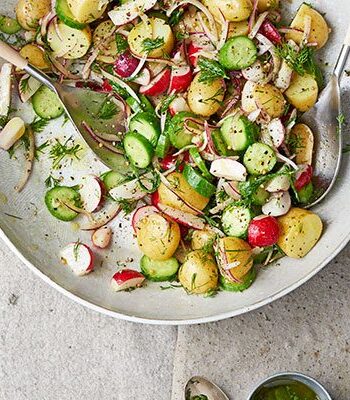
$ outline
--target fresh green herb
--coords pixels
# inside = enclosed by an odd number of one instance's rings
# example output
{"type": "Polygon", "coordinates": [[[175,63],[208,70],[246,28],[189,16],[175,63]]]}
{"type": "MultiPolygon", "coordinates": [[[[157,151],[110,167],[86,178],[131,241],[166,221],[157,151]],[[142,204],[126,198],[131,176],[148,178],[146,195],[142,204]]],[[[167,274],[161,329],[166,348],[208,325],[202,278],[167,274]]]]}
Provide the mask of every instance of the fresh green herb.
{"type": "Polygon", "coordinates": [[[172,102],[176,97],[176,95],[171,95],[173,96],[166,97],[164,101],[162,103],[160,109],[160,113],[163,114],[167,111],[169,107],[172,102]]]}
{"type": "Polygon", "coordinates": [[[153,39],[147,38],[142,41],[143,51],[148,53],[164,45],[164,38],[160,37],[156,37],[158,38],[153,39]]]}
{"type": "Polygon", "coordinates": [[[27,93],[27,92],[29,89],[29,77],[25,78],[20,81],[20,92],[23,93],[27,93]]]}
{"type": "Polygon", "coordinates": [[[350,153],[350,144],[347,144],[343,147],[342,152],[344,154],[350,153]]]}
{"type": "Polygon", "coordinates": [[[78,261],[78,257],[79,253],[78,254],[79,248],[80,247],[82,243],[81,243],[79,239],[74,245],[73,252],[74,257],[75,261],[78,261]]]}
{"type": "Polygon", "coordinates": [[[337,134],[340,134],[342,128],[345,123],[345,115],[343,114],[339,114],[337,118],[338,125],[337,128],[337,134]]]}
{"type": "Polygon", "coordinates": [[[171,289],[180,288],[183,286],[181,285],[171,284],[170,282],[169,286],[160,286],[161,290],[166,290],[171,289]]]}
{"type": "Polygon", "coordinates": [[[119,111],[118,107],[117,106],[111,99],[107,97],[104,102],[103,102],[99,111],[98,112],[97,118],[103,119],[104,120],[108,120],[114,117],[119,111]]]}
{"type": "Polygon", "coordinates": [[[180,7],[179,7],[172,13],[168,21],[170,26],[174,26],[178,25],[184,14],[184,9],[180,7]]]}
{"type": "Polygon", "coordinates": [[[122,87],[116,83],[109,80],[109,83],[114,91],[118,94],[125,99],[129,97],[129,93],[122,87]]]}
{"type": "Polygon", "coordinates": [[[197,273],[193,273],[191,279],[191,293],[195,288],[195,282],[197,277],[197,273]]]}
{"type": "Polygon", "coordinates": [[[208,98],[202,100],[203,103],[215,102],[220,104],[221,105],[224,103],[216,98],[220,96],[225,92],[225,90],[222,86],[221,88],[219,88],[215,94],[208,98]]]}
{"type": "Polygon", "coordinates": [[[209,400],[207,396],[203,394],[199,394],[201,395],[197,395],[190,398],[190,400],[209,400]]]}
{"type": "Polygon", "coordinates": [[[202,57],[200,57],[198,61],[198,65],[201,71],[200,76],[199,82],[202,82],[211,83],[215,80],[221,78],[228,78],[228,77],[224,68],[222,67],[220,63],[214,60],[209,59],[202,57]]]}
{"type": "Polygon", "coordinates": [[[49,123],[51,121],[44,119],[40,119],[42,118],[35,117],[33,121],[31,122],[30,126],[33,132],[36,133],[41,133],[49,123]]]}
{"type": "Polygon", "coordinates": [[[2,128],[6,125],[9,120],[9,117],[6,115],[2,116],[0,116],[0,128],[2,128]]]}
{"type": "Polygon", "coordinates": [[[72,138],[68,138],[63,144],[57,139],[55,145],[53,145],[50,151],[50,157],[53,161],[52,168],[57,170],[60,166],[60,164],[64,158],[69,156],[70,157],[75,158],[79,160],[79,158],[78,154],[82,149],[82,147],[78,144],[74,144],[74,142],[72,138]]]}
{"type": "Polygon", "coordinates": [[[133,201],[131,201],[124,199],[118,199],[117,201],[125,215],[127,215],[129,214],[136,208],[137,202],[133,201]]]}
{"type": "Polygon", "coordinates": [[[116,44],[117,50],[117,54],[121,54],[125,52],[128,48],[128,44],[127,40],[125,36],[119,33],[117,33],[115,37],[116,44]]]}
{"type": "Polygon", "coordinates": [[[48,188],[55,187],[59,185],[60,184],[60,180],[56,178],[55,178],[50,174],[45,181],[45,186],[48,188]]]}
{"type": "Polygon", "coordinates": [[[175,34],[176,39],[179,41],[186,39],[189,37],[189,34],[185,32],[183,32],[177,31],[175,34]]]}
{"type": "Polygon", "coordinates": [[[64,127],[65,125],[69,120],[69,118],[67,114],[65,113],[64,112],[63,121],[61,127],[64,127]]]}
{"type": "Polygon", "coordinates": [[[293,152],[293,153],[297,150],[305,147],[303,139],[301,136],[302,135],[297,135],[293,134],[295,135],[290,135],[287,140],[286,143],[291,152],[293,152]]]}
{"type": "Polygon", "coordinates": [[[49,145],[49,141],[45,141],[45,142],[35,148],[35,159],[38,160],[39,160],[40,154],[44,154],[46,152],[44,151],[49,145]]]}
{"type": "Polygon", "coordinates": [[[210,298],[215,297],[218,293],[219,289],[215,288],[216,289],[210,289],[204,294],[204,298],[210,298]]]}
{"type": "Polygon", "coordinates": [[[156,171],[152,170],[149,172],[152,173],[152,177],[148,178],[147,181],[150,185],[147,185],[147,186],[144,184],[144,180],[142,176],[138,176],[138,182],[141,189],[143,191],[150,194],[155,192],[158,188],[160,184],[160,177],[158,173],[156,171]]]}

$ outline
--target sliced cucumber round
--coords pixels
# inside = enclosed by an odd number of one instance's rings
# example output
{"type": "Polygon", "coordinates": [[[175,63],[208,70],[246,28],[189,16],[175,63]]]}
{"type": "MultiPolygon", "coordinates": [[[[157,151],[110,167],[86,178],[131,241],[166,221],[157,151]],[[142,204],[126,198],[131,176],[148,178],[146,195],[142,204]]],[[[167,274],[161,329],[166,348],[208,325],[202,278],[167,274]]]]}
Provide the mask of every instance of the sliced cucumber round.
{"type": "Polygon", "coordinates": [[[154,147],[157,145],[158,138],[160,134],[160,127],[159,122],[157,118],[154,114],[147,112],[142,112],[135,115],[131,120],[129,125],[129,129],[140,134],[146,138],[154,147]]]}
{"type": "Polygon", "coordinates": [[[45,203],[50,213],[56,218],[62,221],[71,221],[77,217],[78,213],[65,205],[66,203],[67,205],[71,204],[76,207],[78,207],[80,202],[80,196],[78,192],[74,189],[70,187],[58,186],[51,189],[46,193],[45,198],[45,203]]]}
{"type": "Polygon", "coordinates": [[[211,183],[206,179],[196,170],[188,164],[186,164],[183,171],[183,175],[188,184],[198,193],[205,197],[210,198],[216,191],[216,186],[211,183]]]}
{"type": "Polygon", "coordinates": [[[18,32],[22,29],[21,25],[16,21],[18,20],[8,17],[9,16],[0,15],[0,31],[6,34],[10,34],[8,35],[14,34],[18,32]]]}
{"type": "MultiPolygon", "coordinates": [[[[270,196],[270,193],[265,190],[264,187],[260,186],[255,192],[252,196],[252,204],[258,206],[263,206],[267,201],[270,196]]],[[[254,182],[254,180],[257,178],[253,176],[251,177],[250,177],[249,181],[254,182]]]]}
{"type": "Polygon", "coordinates": [[[142,135],[136,132],[130,132],[125,135],[124,142],[124,146],[125,152],[128,158],[133,165],[138,168],[142,169],[147,167],[151,163],[153,154],[153,148],[151,143],[142,135]]]}
{"type": "Polygon", "coordinates": [[[244,69],[252,65],[256,61],[257,57],[257,48],[252,40],[245,36],[238,36],[229,39],[221,49],[219,52],[219,61],[221,65],[230,70],[239,70],[244,69]]]}
{"type": "Polygon", "coordinates": [[[230,151],[227,146],[219,129],[215,129],[211,134],[211,135],[215,148],[219,155],[226,156],[233,155],[229,153],[231,152],[230,151]]]}
{"type": "Polygon", "coordinates": [[[308,183],[308,184],[298,191],[297,192],[298,199],[299,203],[304,204],[308,204],[310,201],[312,197],[314,192],[314,188],[312,182],[308,183]]]}
{"type": "Polygon", "coordinates": [[[250,209],[243,206],[232,205],[227,207],[224,212],[222,216],[222,222],[223,230],[226,235],[241,238],[246,238],[249,224],[252,218],[252,215],[250,209]]]}
{"type": "Polygon", "coordinates": [[[199,152],[197,148],[191,148],[189,151],[190,155],[197,166],[205,178],[209,180],[209,181],[213,179],[213,177],[210,173],[206,165],[199,152]]]}
{"type": "Polygon", "coordinates": [[[36,114],[43,119],[52,119],[57,118],[64,113],[64,109],[57,95],[46,86],[41,86],[34,94],[32,97],[32,102],[33,108],[36,114]]]}
{"type": "Polygon", "coordinates": [[[257,274],[256,269],[253,267],[246,275],[241,278],[241,282],[231,282],[223,276],[220,276],[220,288],[225,291],[238,292],[242,292],[247,289],[252,285],[256,278],[257,274]]]}
{"type": "Polygon", "coordinates": [[[165,130],[159,137],[155,151],[156,155],[160,158],[164,158],[168,152],[170,148],[171,144],[167,133],[165,130]]]}
{"type": "Polygon", "coordinates": [[[67,1],[68,0],[56,0],[56,8],[55,6],[56,13],[58,17],[63,23],[72,28],[78,29],[82,29],[85,28],[86,24],[78,22],[74,17],[71,11],[68,6],[67,1]]]}
{"type": "Polygon", "coordinates": [[[126,179],[127,178],[123,175],[117,172],[113,171],[109,171],[107,172],[101,176],[101,178],[104,183],[105,187],[108,192],[112,189],[118,186],[123,183],[126,179]]]}
{"type": "MultiPolygon", "coordinates": [[[[192,143],[193,133],[187,129],[184,123],[186,118],[196,118],[195,114],[187,112],[180,112],[174,116],[171,120],[168,126],[168,132],[169,138],[171,143],[175,148],[180,149],[191,144],[192,143]]],[[[189,122],[189,125],[196,125],[193,123],[189,122]]],[[[198,128],[198,126],[194,126],[194,129],[198,128]]]]}
{"type": "Polygon", "coordinates": [[[236,151],[242,151],[246,150],[249,146],[255,142],[257,135],[258,129],[256,125],[249,121],[249,119],[245,116],[237,114],[225,120],[221,128],[221,133],[224,140],[229,149],[236,151]]]}
{"type": "Polygon", "coordinates": [[[265,144],[261,143],[255,143],[250,146],[249,147],[244,155],[243,162],[249,173],[253,175],[264,175],[270,172],[274,167],[277,161],[276,155],[274,150],[269,146],[265,144]]]}
{"type": "Polygon", "coordinates": [[[145,255],[141,259],[141,270],[145,277],[149,280],[157,282],[168,281],[174,280],[176,278],[179,267],[179,264],[177,259],[173,257],[167,260],[159,261],[153,260],[145,255]]]}

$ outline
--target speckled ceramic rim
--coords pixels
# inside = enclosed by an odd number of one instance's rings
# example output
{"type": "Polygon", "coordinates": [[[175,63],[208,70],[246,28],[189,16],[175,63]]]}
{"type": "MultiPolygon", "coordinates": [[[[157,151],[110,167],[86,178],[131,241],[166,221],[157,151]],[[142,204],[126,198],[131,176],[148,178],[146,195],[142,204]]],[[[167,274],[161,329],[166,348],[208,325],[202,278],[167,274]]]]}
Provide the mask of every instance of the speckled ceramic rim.
{"type": "Polygon", "coordinates": [[[305,384],[311,388],[316,394],[320,400],[332,400],[329,394],[323,386],[317,381],[315,379],[301,373],[295,372],[281,372],[283,373],[278,373],[267,378],[258,384],[256,388],[252,391],[247,400],[252,400],[253,395],[264,385],[266,384],[278,382],[280,380],[287,379],[296,381],[301,382],[305,384]]]}
{"type": "Polygon", "coordinates": [[[331,254],[317,267],[309,274],[304,277],[294,284],[261,301],[255,303],[248,307],[244,307],[235,311],[223,313],[207,317],[193,319],[175,320],[166,320],[148,319],[120,313],[100,306],[94,303],[87,301],[63,288],[39,270],[21,253],[3,231],[0,226],[0,237],[20,260],[32,271],[44,281],[64,295],[80,304],[85,306],[97,312],[116,318],[133,322],[158,325],[187,325],[213,322],[226,319],[252,311],[270,303],[286,295],[296,289],[309,280],[325,267],[328,263],[332,261],[347,244],[350,239],[350,233],[339,245],[335,252],[331,254]]]}

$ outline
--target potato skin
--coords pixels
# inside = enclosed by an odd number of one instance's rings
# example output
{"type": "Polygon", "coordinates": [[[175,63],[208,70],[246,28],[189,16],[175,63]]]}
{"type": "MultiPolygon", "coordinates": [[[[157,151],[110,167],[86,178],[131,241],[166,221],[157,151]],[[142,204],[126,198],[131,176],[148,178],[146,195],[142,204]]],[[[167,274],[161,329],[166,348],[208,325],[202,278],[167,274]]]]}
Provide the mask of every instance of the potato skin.
{"type": "Polygon", "coordinates": [[[312,165],[313,155],[314,140],[314,136],[312,130],[306,125],[301,123],[294,126],[291,131],[290,136],[290,142],[295,144],[291,146],[291,150],[295,155],[295,162],[299,165],[305,164],[312,165]]]}
{"type": "Polygon", "coordinates": [[[20,51],[20,55],[29,61],[29,63],[40,69],[45,70],[46,70],[50,68],[50,64],[45,57],[45,54],[43,50],[37,46],[33,44],[26,44],[20,51]]]}
{"type": "Polygon", "coordinates": [[[280,225],[281,231],[280,237],[278,241],[278,244],[288,257],[299,259],[304,257],[317,243],[322,233],[323,225],[319,216],[312,212],[301,208],[292,208],[287,214],[279,218],[278,219],[280,225]]]}
{"type": "Polygon", "coordinates": [[[278,8],[279,6],[279,0],[258,0],[258,12],[261,13],[268,10],[278,8]]]}
{"type": "Polygon", "coordinates": [[[93,0],[67,0],[68,6],[76,20],[81,23],[89,23],[94,21],[102,16],[106,8],[106,5],[99,9],[99,1],[93,0]]]}
{"type": "Polygon", "coordinates": [[[192,235],[191,244],[192,249],[195,250],[200,250],[204,249],[208,252],[213,252],[213,246],[216,235],[213,231],[207,230],[195,230],[192,235]]]}
{"type": "Polygon", "coordinates": [[[177,223],[168,219],[160,214],[153,214],[144,218],[139,222],[136,234],[139,247],[142,252],[149,257],[155,260],[166,260],[172,257],[178,247],[180,240],[180,229],[177,223]]]}
{"type": "Polygon", "coordinates": [[[301,112],[307,112],[314,106],[317,101],[318,97],[318,86],[316,81],[312,75],[306,74],[302,76],[297,74],[295,74],[288,89],[285,91],[285,95],[290,103],[301,112]]]}
{"type": "Polygon", "coordinates": [[[209,0],[204,0],[203,2],[209,10],[212,13],[216,20],[221,21],[220,9],[226,20],[238,22],[247,20],[251,14],[253,8],[251,0],[215,0],[217,1],[209,0]]]}
{"type": "Polygon", "coordinates": [[[263,85],[256,85],[253,92],[253,96],[259,109],[264,110],[267,114],[273,118],[277,118],[283,115],[285,107],[286,102],[281,91],[271,84],[263,85]]]}
{"type": "Polygon", "coordinates": [[[189,294],[204,294],[211,290],[216,289],[218,284],[218,269],[213,256],[201,250],[197,250],[188,254],[184,263],[180,268],[178,276],[180,282],[189,294]]]}
{"type": "MultiPolygon", "coordinates": [[[[179,196],[184,199],[187,203],[200,210],[203,210],[209,202],[209,199],[203,196],[198,193],[188,184],[183,175],[179,172],[173,172],[167,176],[168,181],[170,182],[173,188],[174,192],[179,193],[179,196]]],[[[169,189],[165,185],[161,183],[158,189],[159,199],[160,203],[192,214],[197,214],[194,210],[189,207],[182,201],[169,189]]]]}
{"type": "Polygon", "coordinates": [[[229,27],[228,38],[239,36],[243,35],[244,36],[248,35],[249,32],[248,21],[242,21],[238,22],[230,22],[229,27]]]}
{"type": "Polygon", "coordinates": [[[209,117],[214,114],[218,111],[224,98],[225,90],[225,84],[223,79],[217,79],[210,83],[206,82],[200,82],[201,74],[202,73],[198,73],[193,80],[189,88],[188,97],[188,104],[192,112],[198,115],[205,117],[209,117]]]}
{"type": "Polygon", "coordinates": [[[16,16],[17,20],[22,27],[26,30],[31,30],[35,31],[39,25],[39,20],[49,12],[51,7],[51,0],[19,0],[16,7],[16,16]]]}

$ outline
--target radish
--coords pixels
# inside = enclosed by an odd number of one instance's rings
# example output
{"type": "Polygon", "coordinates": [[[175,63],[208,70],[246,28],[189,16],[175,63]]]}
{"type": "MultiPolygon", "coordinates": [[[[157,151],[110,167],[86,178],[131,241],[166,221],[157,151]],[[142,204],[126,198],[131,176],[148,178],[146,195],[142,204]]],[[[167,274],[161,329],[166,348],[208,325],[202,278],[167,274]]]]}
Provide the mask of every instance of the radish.
{"type": "Polygon", "coordinates": [[[206,224],[204,220],[199,217],[192,214],[187,213],[183,211],[169,207],[160,203],[159,202],[157,208],[173,220],[184,226],[195,229],[200,230],[204,229],[206,224]]]}
{"type": "Polygon", "coordinates": [[[5,62],[2,66],[0,74],[0,116],[6,116],[8,113],[10,108],[11,96],[11,82],[12,68],[12,64],[6,63],[5,62]]]}
{"type": "Polygon", "coordinates": [[[149,84],[145,86],[141,86],[139,91],[141,95],[142,94],[150,96],[157,96],[161,94],[162,94],[168,90],[170,84],[171,72],[169,68],[165,68],[162,72],[155,77],[149,84]]]}
{"type": "Polygon", "coordinates": [[[248,229],[248,241],[251,246],[256,247],[262,247],[271,246],[277,243],[280,235],[280,227],[277,219],[272,216],[267,216],[263,215],[253,219],[250,223],[248,229]]]}
{"type": "Polygon", "coordinates": [[[151,203],[154,207],[158,208],[158,203],[159,205],[160,199],[159,192],[157,191],[151,194],[151,203]]]}
{"type": "Polygon", "coordinates": [[[237,161],[227,158],[220,158],[213,161],[210,169],[210,173],[216,177],[234,181],[245,181],[246,179],[247,173],[246,169],[243,164],[237,161]]]}
{"type": "Polygon", "coordinates": [[[288,191],[284,192],[279,192],[271,194],[271,195],[269,199],[262,207],[262,211],[264,215],[267,215],[276,217],[281,216],[287,214],[289,210],[291,207],[291,198],[288,191]]]}
{"type": "Polygon", "coordinates": [[[175,67],[172,69],[169,89],[168,88],[168,93],[176,93],[186,91],[187,87],[188,88],[192,81],[192,73],[191,68],[187,65],[186,65],[179,67],[175,67]]]}
{"type": "Polygon", "coordinates": [[[267,19],[265,19],[265,20],[262,24],[259,30],[259,32],[272,42],[273,44],[278,45],[282,43],[282,37],[275,26],[267,19]]]}
{"type": "Polygon", "coordinates": [[[254,64],[247,68],[242,70],[243,77],[247,80],[257,83],[261,82],[262,80],[266,79],[266,73],[261,62],[262,61],[257,60],[254,64]]]}
{"type": "Polygon", "coordinates": [[[111,282],[111,288],[115,291],[121,291],[133,288],[140,287],[145,279],[144,275],[139,272],[135,270],[129,269],[124,269],[117,272],[113,275],[111,282]]]}
{"type": "Polygon", "coordinates": [[[276,87],[282,91],[283,92],[285,92],[289,87],[290,86],[293,75],[293,70],[288,64],[285,60],[283,60],[277,76],[274,81],[276,87]]]}
{"type": "Polygon", "coordinates": [[[232,199],[236,200],[240,200],[241,198],[241,196],[238,187],[238,182],[232,181],[228,182],[224,182],[222,186],[222,187],[228,196],[229,195],[232,199]]]}
{"type": "Polygon", "coordinates": [[[155,213],[158,213],[159,211],[155,206],[149,205],[151,206],[144,206],[137,209],[134,213],[132,219],[132,226],[134,230],[135,232],[137,228],[140,221],[144,218],[155,213]]]}
{"type": "Polygon", "coordinates": [[[280,175],[271,179],[265,186],[265,190],[271,193],[276,192],[281,192],[288,191],[290,187],[290,178],[286,175],[280,175]]]}
{"type": "Polygon", "coordinates": [[[148,185],[153,185],[149,183],[153,177],[153,173],[147,173],[140,177],[141,178],[131,180],[124,183],[110,190],[109,193],[112,198],[117,201],[121,199],[132,200],[138,200],[146,196],[146,192],[142,190],[139,184],[139,180],[141,180],[143,185],[147,186],[148,185]]]}
{"type": "Polygon", "coordinates": [[[172,116],[173,116],[180,112],[190,112],[190,109],[186,101],[183,97],[177,97],[170,103],[169,107],[169,111],[172,116]]]}
{"type": "Polygon", "coordinates": [[[139,60],[132,56],[131,51],[127,51],[122,54],[118,56],[118,57],[114,63],[113,69],[115,73],[119,76],[123,78],[127,78],[130,77],[137,68],[139,64],[139,60]]]}
{"type": "Polygon", "coordinates": [[[285,128],[283,124],[280,119],[276,118],[277,119],[274,119],[268,124],[267,129],[270,136],[272,140],[273,144],[276,148],[280,147],[284,141],[285,135],[285,128]]]}
{"type": "Polygon", "coordinates": [[[149,84],[151,80],[151,74],[149,69],[145,67],[146,68],[143,68],[138,76],[134,79],[133,78],[133,82],[144,86],[149,84]]]}
{"type": "Polygon", "coordinates": [[[294,186],[297,191],[299,191],[300,190],[311,182],[313,174],[313,169],[311,165],[303,165],[302,167],[301,165],[299,171],[296,172],[294,186]]]}
{"type": "Polygon", "coordinates": [[[3,150],[8,150],[24,135],[25,131],[25,124],[22,119],[18,117],[14,117],[6,124],[0,133],[0,148],[5,149],[3,150]]]}
{"type": "Polygon", "coordinates": [[[18,85],[18,89],[20,98],[23,103],[27,102],[36,92],[39,88],[40,88],[41,84],[39,81],[34,78],[27,75],[24,75],[20,80],[18,85]]]}
{"type": "Polygon", "coordinates": [[[104,249],[108,247],[111,241],[112,235],[112,230],[111,228],[107,226],[103,226],[97,230],[92,234],[92,241],[95,247],[99,248],[104,249]]]}
{"type": "Polygon", "coordinates": [[[86,275],[92,271],[94,267],[94,257],[93,253],[90,248],[86,245],[80,242],[76,242],[68,244],[60,253],[61,262],[71,268],[71,269],[75,275],[80,276],[86,275]]]}
{"type": "Polygon", "coordinates": [[[104,183],[96,176],[92,175],[88,175],[82,178],[82,183],[79,190],[82,202],[82,208],[86,211],[91,213],[97,210],[101,206],[104,199],[105,190],[104,183]]]}
{"type": "Polygon", "coordinates": [[[206,52],[211,53],[215,51],[215,49],[213,45],[208,38],[206,34],[198,32],[190,35],[190,42],[187,49],[188,58],[190,62],[190,63],[193,67],[197,67],[198,58],[199,58],[201,52],[206,52]]]}
{"type": "Polygon", "coordinates": [[[121,208],[119,204],[114,202],[106,209],[105,209],[98,214],[96,218],[94,215],[94,221],[90,221],[84,224],[80,224],[80,229],[84,231],[89,231],[96,230],[104,226],[111,221],[120,213],[121,209],[121,208]]]}
{"type": "Polygon", "coordinates": [[[154,7],[158,0],[135,0],[133,1],[127,1],[116,7],[112,10],[107,13],[109,17],[116,26],[124,25],[132,21],[141,15],[144,15],[144,13],[154,7]]]}

